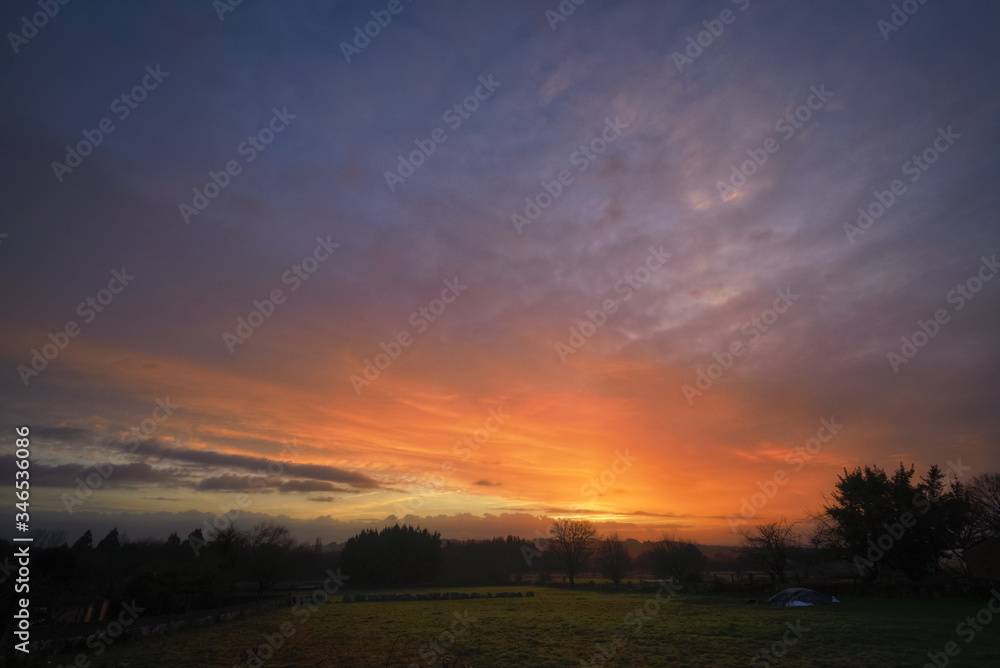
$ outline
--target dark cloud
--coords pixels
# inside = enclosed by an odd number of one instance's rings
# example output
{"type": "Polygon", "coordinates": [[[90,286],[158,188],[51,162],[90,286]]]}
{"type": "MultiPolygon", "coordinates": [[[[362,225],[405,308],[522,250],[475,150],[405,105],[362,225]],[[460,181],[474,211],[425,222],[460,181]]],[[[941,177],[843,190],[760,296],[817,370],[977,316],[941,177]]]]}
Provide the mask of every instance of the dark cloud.
{"type": "Polygon", "coordinates": [[[281,492],[309,492],[332,491],[344,491],[329,482],[318,480],[307,480],[297,479],[295,480],[289,480],[282,483],[279,488],[281,492]]]}
{"type": "Polygon", "coordinates": [[[317,464],[301,464],[245,455],[224,453],[205,450],[169,447],[153,441],[145,441],[137,450],[137,454],[163,459],[210,466],[236,468],[252,471],[263,477],[288,475],[336,483],[342,483],[358,488],[375,488],[380,487],[379,483],[362,474],[317,464]]]}
{"type": "MultiPolygon", "coordinates": [[[[32,462],[30,470],[32,484],[39,488],[75,488],[83,481],[99,481],[102,488],[124,487],[145,484],[157,484],[171,486],[190,483],[183,471],[169,467],[154,467],[147,463],[137,462],[114,465],[106,461],[95,465],[71,464],[49,465],[38,462],[32,462]]],[[[6,480],[13,480],[16,463],[15,457],[8,455],[0,456],[0,473],[6,480]]]]}

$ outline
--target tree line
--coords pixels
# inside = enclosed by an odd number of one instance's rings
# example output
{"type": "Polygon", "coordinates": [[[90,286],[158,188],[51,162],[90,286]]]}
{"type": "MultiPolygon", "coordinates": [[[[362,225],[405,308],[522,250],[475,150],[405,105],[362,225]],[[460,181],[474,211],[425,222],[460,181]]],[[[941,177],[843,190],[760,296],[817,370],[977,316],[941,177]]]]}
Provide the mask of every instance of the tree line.
{"type": "Polygon", "coordinates": [[[825,558],[845,562],[856,576],[866,582],[899,576],[915,582],[943,573],[942,559],[952,556],[969,576],[964,551],[985,539],[1000,540],[1000,473],[990,472],[974,476],[967,485],[960,482],[961,466],[950,482],[938,465],[932,465],[923,476],[915,479],[915,468],[901,465],[890,474],[877,466],[857,467],[838,476],[831,497],[819,511],[811,514],[814,530],[802,536],[784,518],[740,530],[747,551],[779,581],[785,582],[791,546],[803,537],[825,558]]]}
{"type": "MultiPolygon", "coordinates": [[[[943,574],[942,560],[949,556],[957,561],[971,581],[963,551],[986,539],[1000,540],[1000,473],[985,473],[973,477],[967,486],[958,479],[965,467],[954,465],[955,477],[950,482],[937,464],[918,479],[914,467],[901,466],[890,474],[876,466],[858,467],[839,475],[830,498],[818,512],[811,513],[812,529],[801,532],[784,518],[739,529],[742,552],[727,564],[713,564],[737,572],[757,568],[769,573],[775,582],[785,583],[790,566],[807,569],[821,563],[842,562],[849,566],[853,576],[865,582],[902,577],[914,582],[943,574]]],[[[579,574],[588,570],[604,575],[616,585],[630,573],[639,572],[683,582],[700,578],[710,562],[695,543],[667,535],[635,560],[616,532],[599,538],[596,526],[587,520],[558,519],[550,529],[551,539],[538,539],[521,547],[527,560],[551,552],[572,586],[579,574]]]]}
{"type": "MultiPolygon", "coordinates": [[[[32,547],[32,605],[36,610],[45,609],[49,619],[55,619],[103,599],[110,601],[134,601],[150,615],[173,614],[223,606],[248,597],[259,598],[281,581],[291,576],[319,579],[331,565],[331,555],[322,553],[318,544],[297,544],[291,538],[288,529],[273,522],[262,522],[242,532],[231,526],[207,538],[197,528],[182,540],[175,531],[165,540],[132,540],[113,529],[97,542],[89,529],[70,545],[64,532],[38,532],[32,547]]],[[[12,562],[14,545],[0,540],[0,561],[5,567],[12,562]]],[[[12,587],[6,587],[1,605],[5,611],[13,604],[12,587]]]]}
{"type": "MultiPolygon", "coordinates": [[[[62,533],[41,532],[33,545],[32,602],[48,609],[52,617],[101,597],[111,600],[135,600],[151,614],[170,614],[225,605],[241,598],[264,596],[283,581],[321,580],[328,569],[338,569],[350,579],[347,587],[374,586],[503,584],[528,578],[543,583],[563,574],[571,586],[584,574],[600,574],[616,585],[628,578],[649,576],[681,582],[698,581],[707,570],[743,573],[758,569],[770,573],[775,582],[785,582],[790,570],[838,560],[848,565],[854,578],[869,582],[900,577],[914,581],[943,574],[942,559],[949,555],[962,563],[962,550],[984,539],[1000,540],[1000,472],[975,475],[968,484],[948,479],[938,466],[931,466],[922,477],[902,466],[890,473],[871,465],[842,472],[825,504],[811,516],[811,528],[782,519],[743,528],[740,533],[742,552],[721,558],[706,554],[693,542],[668,535],[650,543],[622,539],[616,532],[602,537],[590,521],[561,518],[552,523],[547,537],[531,540],[511,535],[486,540],[446,541],[438,533],[406,525],[364,530],[349,539],[341,551],[324,551],[320,542],[296,544],[286,527],[266,521],[242,531],[233,526],[205,535],[198,528],[182,539],[175,533],[165,540],[130,540],[114,529],[97,542],[88,530],[70,546],[62,533]]],[[[12,564],[14,545],[0,540],[0,564],[12,564]]],[[[13,588],[5,588],[2,609],[13,610],[13,588]]]]}

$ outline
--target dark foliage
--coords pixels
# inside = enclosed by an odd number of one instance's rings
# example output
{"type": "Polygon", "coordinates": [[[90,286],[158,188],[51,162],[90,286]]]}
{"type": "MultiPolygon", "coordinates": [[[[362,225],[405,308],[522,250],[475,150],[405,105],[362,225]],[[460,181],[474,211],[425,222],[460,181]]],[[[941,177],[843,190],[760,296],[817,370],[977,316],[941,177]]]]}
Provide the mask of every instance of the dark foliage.
{"type": "Polygon", "coordinates": [[[353,583],[375,585],[405,585],[431,583],[438,574],[442,561],[441,535],[407,525],[396,525],[377,531],[373,529],[365,530],[348,540],[341,556],[341,566],[344,572],[350,574],[353,583]]]}
{"type": "Polygon", "coordinates": [[[939,560],[947,550],[958,546],[969,519],[969,501],[961,483],[954,482],[946,489],[944,475],[935,464],[917,483],[913,482],[914,468],[907,469],[901,464],[891,476],[877,466],[857,468],[838,477],[832,503],[824,508],[818,517],[820,542],[851,562],[864,580],[873,580],[885,571],[898,571],[915,581],[940,571],[939,560]]]}

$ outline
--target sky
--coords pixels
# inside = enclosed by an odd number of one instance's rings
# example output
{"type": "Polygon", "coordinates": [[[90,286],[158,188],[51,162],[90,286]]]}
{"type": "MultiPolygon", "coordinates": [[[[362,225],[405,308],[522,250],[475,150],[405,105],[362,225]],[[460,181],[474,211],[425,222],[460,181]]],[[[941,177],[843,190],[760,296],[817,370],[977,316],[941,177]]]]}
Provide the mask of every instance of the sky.
{"type": "Polygon", "coordinates": [[[456,538],[540,535],[556,517],[577,517],[641,541],[671,534],[708,544],[736,544],[738,528],[785,517],[805,534],[846,466],[940,466],[953,480],[1000,469],[999,273],[1000,7],[984,0],[951,3],[647,2],[398,2],[230,3],[200,0],[170,3],[67,3],[46,17],[35,1],[3,3],[0,120],[0,394],[4,499],[13,496],[15,427],[29,426],[32,529],[104,532],[115,525],[135,538],[188,532],[227,513],[241,527],[276,518],[303,540],[343,541],[361,529],[405,520],[456,538]]]}

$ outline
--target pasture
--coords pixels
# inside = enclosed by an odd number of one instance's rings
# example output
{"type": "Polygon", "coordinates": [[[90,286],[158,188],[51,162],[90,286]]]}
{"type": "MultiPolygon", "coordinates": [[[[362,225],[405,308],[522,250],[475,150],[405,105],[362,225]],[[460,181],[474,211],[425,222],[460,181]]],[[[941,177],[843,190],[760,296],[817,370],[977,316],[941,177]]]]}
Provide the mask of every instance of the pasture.
{"type": "MultiPolygon", "coordinates": [[[[127,664],[132,668],[171,666],[209,667],[254,666],[297,668],[447,666],[497,667],[504,666],[771,666],[922,666],[930,661],[928,651],[938,656],[939,666],[997,666],[1000,661],[1000,620],[993,622],[985,601],[946,599],[937,600],[865,599],[818,607],[786,608],[749,604],[736,596],[675,594],[660,587],[659,593],[607,593],[589,590],[521,586],[461,588],[460,592],[534,591],[534,598],[486,598],[463,600],[343,603],[337,594],[325,605],[286,607],[244,619],[112,644],[100,658],[87,654],[91,666],[127,664]],[[248,649],[268,658],[246,660],[248,649]]],[[[72,665],[75,654],[58,656],[56,665],[72,665]]]]}

